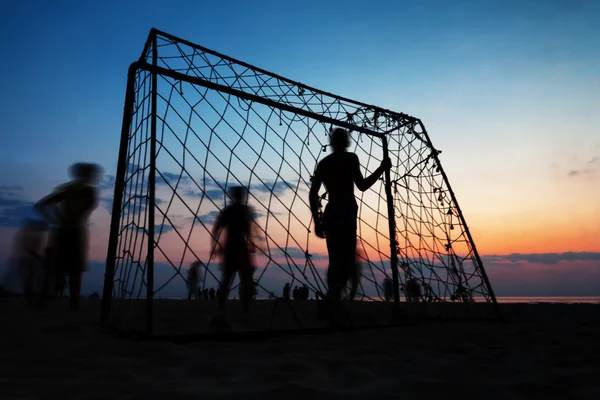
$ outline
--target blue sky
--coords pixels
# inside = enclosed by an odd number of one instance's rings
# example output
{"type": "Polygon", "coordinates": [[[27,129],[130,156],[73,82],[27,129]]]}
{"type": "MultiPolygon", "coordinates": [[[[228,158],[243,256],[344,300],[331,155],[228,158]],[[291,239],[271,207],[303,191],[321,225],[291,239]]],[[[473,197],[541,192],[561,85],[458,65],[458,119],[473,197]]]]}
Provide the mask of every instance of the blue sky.
{"type": "MultiPolygon", "coordinates": [[[[341,95],[417,116],[423,120],[436,147],[443,150],[442,160],[482,254],[600,252],[600,184],[600,131],[600,51],[600,1],[311,1],[294,2],[268,1],[173,2],[145,1],[4,1],[0,5],[0,30],[4,57],[0,67],[0,138],[0,186],[21,186],[20,199],[33,202],[67,178],[67,167],[77,159],[100,163],[109,175],[115,173],[127,68],[139,55],[152,26],[284,76],[341,95]]],[[[107,213],[98,211],[96,218],[107,218],[107,213]]]]}

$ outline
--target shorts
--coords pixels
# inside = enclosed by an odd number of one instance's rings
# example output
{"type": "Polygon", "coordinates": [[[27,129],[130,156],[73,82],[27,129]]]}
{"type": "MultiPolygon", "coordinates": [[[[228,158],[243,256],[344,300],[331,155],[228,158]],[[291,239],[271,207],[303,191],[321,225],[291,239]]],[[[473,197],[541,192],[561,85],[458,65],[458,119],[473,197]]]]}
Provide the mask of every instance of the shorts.
{"type": "Polygon", "coordinates": [[[246,245],[240,246],[230,246],[226,247],[223,257],[223,272],[230,274],[240,273],[240,278],[251,278],[255,270],[249,250],[246,245]]]}
{"type": "Polygon", "coordinates": [[[60,273],[74,273],[86,271],[87,241],[87,231],[83,228],[76,228],[72,229],[66,228],[58,228],[53,233],[53,240],[51,246],[52,258],[52,262],[55,272],[60,273]]]}
{"type": "Polygon", "coordinates": [[[335,208],[328,204],[323,215],[323,225],[329,257],[329,267],[338,271],[344,274],[339,278],[346,280],[356,274],[356,254],[357,232],[357,211],[356,207],[345,207],[335,208]]]}

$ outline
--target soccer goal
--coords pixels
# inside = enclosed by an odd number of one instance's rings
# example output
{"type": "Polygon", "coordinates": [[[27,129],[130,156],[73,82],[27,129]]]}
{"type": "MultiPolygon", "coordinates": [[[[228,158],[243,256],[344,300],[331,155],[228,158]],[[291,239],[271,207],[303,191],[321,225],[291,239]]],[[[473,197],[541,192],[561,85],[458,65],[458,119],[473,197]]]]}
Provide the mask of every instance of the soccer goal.
{"type": "MultiPolygon", "coordinates": [[[[424,125],[418,118],[337,96],[285,78],[157,30],[152,29],[140,58],[129,67],[103,295],[102,322],[122,332],[154,334],[193,334],[211,331],[207,321],[217,306],[213,295],[220,278],[220,259],[212,250],[212,227],[220,211],[229,203],[229,188],[242,184],[248,191],[247,203],[252,207],[257,227],[254,282],[256,298],[248,315],[239,311],[237,277],[231,288],[227,309],[234,314],[233,331],[242,332],[321,328],[327,321],[319,320],[315,296],[327,292],[326,277],[328,258],[325,241],[315,236],[308,198],[312,175],[318,162],[329,153],[329,132],[339,126],[351,133],[351,151],[358,155],[364,176],[374,171],[386,155],[392,160],[392,168],[366,192],[355,191],[359,207],[357,257],[361,269],[355,300],[344,305],[354,326],[375,326],[396,322],[399,315],[409,318],[474,318],[499,316],[495,297],[458,203],[424,125]],[[201,282],[197,292],[188,295],[188,269],[193,262],[199,262],[201,282]],[[288,284],[291,299],[283,297],[283,287],[288,284]]],[[[321,190],[321,207],[327,204],[327,193],[321,190]]]]}

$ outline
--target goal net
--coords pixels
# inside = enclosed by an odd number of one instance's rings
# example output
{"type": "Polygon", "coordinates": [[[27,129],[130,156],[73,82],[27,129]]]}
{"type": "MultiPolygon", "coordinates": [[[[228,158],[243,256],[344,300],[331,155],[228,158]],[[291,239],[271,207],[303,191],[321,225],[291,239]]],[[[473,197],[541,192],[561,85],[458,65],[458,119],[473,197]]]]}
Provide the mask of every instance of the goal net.
{"type": "MultiPolygon", "coordinates": [[[[189,333],[207,331],[207,319],[217,306],[211,299],[220,281],[220,257],[213,253],[211,232],[218,214],[230,203],[229,188],[240,185],[248,189],[248,205],[252,207],[257,228],[254,278],[256,299],[249,314],[240,315],[236,329],[246,331],[321,326],[314,296],[326,292],[327,251],[325,242],[312,232],[313,223],[307,196],[317,163],[329,153],[329,132],[338,126],[350,131],[351,151],[358,155],[363,175],[370,175],[387,155],[392,159],[392,170],[364,192],[356,191],[358,210],[357,260],[361,268],[355,301],[347,307],[350,317],[367,325],[383,323],[389,319],[387,312],[374,312],[373,306],[385,301],[384,280],[397,284],[396,294],[386,309],[401,308],[407,316],[471,318],[492,312],[495,300],[463,218],[424,126],[418,119],[316,90],[153,29],[140,60],[130,66],[107,262],[103,307],[103,321],[125,332],[144,331],[159,333],[189,333]],[[199,260],[201,283],[188,302],[188,268],[199,260]],[[279,301],[287,282],[293,299],[297,288],[308,288],[308,300],[279,301]]],[[[228,308],[237,313],[238,283],[237,277],[230,290],[228,308]]],[[[322,208],[328,203],[324,187],[320,194],[322,208]]]]}

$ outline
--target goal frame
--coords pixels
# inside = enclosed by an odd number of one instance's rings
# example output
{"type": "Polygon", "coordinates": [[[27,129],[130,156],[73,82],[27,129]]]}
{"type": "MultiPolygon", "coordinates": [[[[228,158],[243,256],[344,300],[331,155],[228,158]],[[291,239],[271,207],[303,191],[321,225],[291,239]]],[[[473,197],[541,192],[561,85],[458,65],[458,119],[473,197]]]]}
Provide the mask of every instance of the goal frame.
{"type": "MultiPolygon", "coordinates": [[[[497,315],[501,318],[500,312],[494,292],[459,204],[438,156],[441,152],[435,149],[422,121],[412,116],[338,96],[283,77],[159,30],[152,27],[140,58],[129,66],[128,73],[117,168],[107,253],[101,317],[101,325],[105,326],[109,322],[116,264],[123,196],[125,185],[130,128],[132,120],[135,97],[136,74],[140,71],[151,73],[150,150],[152,155],[149,160],[148,181],[148,221],[154,221],[156,201],[155,190],[156,179],[157,103],[157,79],[159,75],[228,94],[243,99],[315,119],[321,122],[381,139],[384,157],[388,157],[389,152],[387,136],[392,132],[404,127],[418,127],[425,142],[432,152],[432,158],[439,168],[443,181],[456,208],[459,220],[463,227],[491,301],[494,305],[497,315]],[[247,68],[294,87],[296,93],[307,93],[311,96],[329,98],[334,102],[349,103],[362,109],[366,113],[371,113],[376,128],[355,125],[343,120],[330,117],[231,87],[162,67],[158,63],[158,51],[157,41],[159,37],[183,44],[194,49],[221,59],[225,62],[247,68]],[[377,119],[383,116],[396,122],[395,127],[386,130],[377,128],[377,119]]],[[[388,168],[384,174],[385,194],[387,206],[389,236],[390,266],[393,284],[393,298],[395,307],[399,307],[400,301],[399,259],[400,249],[396,233],[396,219],[390,172],[388,168]]],[[[155,223],[149,223],[147,229],[147,263],[145,333],[152,336],[154,317],[153,303],[154,295],[154,269],[155,223]]]]}

